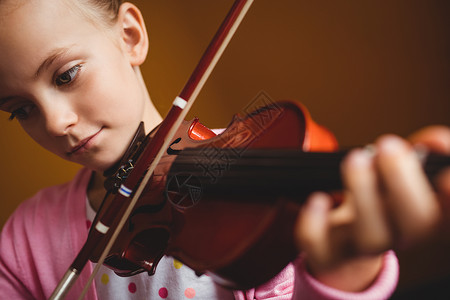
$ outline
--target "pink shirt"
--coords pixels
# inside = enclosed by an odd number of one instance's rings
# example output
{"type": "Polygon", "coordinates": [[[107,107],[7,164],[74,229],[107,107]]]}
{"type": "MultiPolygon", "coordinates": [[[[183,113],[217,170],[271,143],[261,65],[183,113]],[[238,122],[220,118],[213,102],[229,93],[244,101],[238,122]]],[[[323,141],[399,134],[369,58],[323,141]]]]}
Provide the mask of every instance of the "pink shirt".
{"type": "MultiPolygon", "coordinates": [[[[91,172],[83,168],[71,182],[61,185],[41,190],[35,196],[21,204],[5,225],[0,236],[0,295],[6,299],[48,299],[61,278],[75,257],[87,238],[86,197],[86,191],[91,172]]],[[[383,267],[377,279],[369,289],[360,293],[349,293],[330,288],[322,284],[307,274],[301,259],[289,265],[279,274],[269,282],[259,287],[246,291],[233,291],[235,299],[375,299],[387,299],[395,289],[398,277],[398,263],[394,253],[390,251],[385,254],[383,267]]],[[[66,299],[76,299],[86,283],[92,268],[92,264],[88,264],[66,299]]],[[[94,283],[87,294],[87,299],[98,299],[94,283]]],[[[166,285],[171,284],[170,276],[166,285]]],[[[202,299],[200,294],[194,299],[202,299]]],[[[212,281],[208,284],[214,285],[212,281]]]]}

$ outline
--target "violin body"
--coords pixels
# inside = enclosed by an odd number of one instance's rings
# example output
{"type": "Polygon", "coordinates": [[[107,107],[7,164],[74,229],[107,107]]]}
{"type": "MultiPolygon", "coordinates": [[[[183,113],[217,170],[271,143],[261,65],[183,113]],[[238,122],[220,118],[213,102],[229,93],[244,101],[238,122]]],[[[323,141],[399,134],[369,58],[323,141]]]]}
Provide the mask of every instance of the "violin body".
{"type": "MultiPolygon", "coordinates": [[[[244,117],[236,116],[223,133],[217,135],[199,123],[197,119],[182,125],[167,152],[162,158],[127,222],[104,262],[120,276],[129,276],[144,271],[153,274],[161,257],[167,255],[174,257],[200,274],[207,273],[219,284],[234,289],[246,289],[262,284],[274,276],[299,255],[293,239],[294,225],[304,196],[292,197],[270,192],[261,194],[256,191],[229,193],[215,193],[202,190],[206,179],[212,187],[231,166],[249,151],[268,148],[289,149],[300,152],[309,151],[335,151],[337,147],[336,139],[328,130],[316,124],[302,105],[296,102],[285,101],[264,106],[244,117]],[[195,168],[205,176],[199,178],[188,171],[177,172],[174,161],[184,148],[195,148],[199,154],[193,158],[195,168]]],[[[93,253],[91,260],[96,261],[101,253],[93,253]]],[[[236,178],[243,182],[250,178],[236,178]]],[[[228,189],[233,192],[233,184],[228,189]]]]}

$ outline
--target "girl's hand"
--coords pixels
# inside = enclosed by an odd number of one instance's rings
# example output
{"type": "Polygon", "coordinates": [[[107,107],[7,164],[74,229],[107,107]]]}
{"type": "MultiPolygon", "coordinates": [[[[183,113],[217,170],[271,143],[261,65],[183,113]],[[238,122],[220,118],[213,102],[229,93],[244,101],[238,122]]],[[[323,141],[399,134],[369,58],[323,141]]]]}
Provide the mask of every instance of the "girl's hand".
{"type": "MultiPolygon", "coordinates": [[[[392,135],[380,137],[373,146],[375,151],[361,149],[353,150],[342,163],[342,176],[345,187],[342,204],[336,208],[332,208],[333,200],[329,194],[319,193],[311,195],[299,214],[296,232],[297,243],[300,250],[304,252],[312,274],[321,281],[333,287],[349,291],[361,291],[368,287],[376,277],[381,267],[381,254],[390,248],[407,247],[424,240],[434,233],[447,209],[439,203],[438,198],[442,198],[448,206],[450,202],[450,167],[438,176],[437,194],[432,188],[425,176],[420,162],[412,144],[392,135]]],[[[411,142],[441,153],[450,154],[450,128],[434,126],[426,128],[411,136],[411,142]]]]}

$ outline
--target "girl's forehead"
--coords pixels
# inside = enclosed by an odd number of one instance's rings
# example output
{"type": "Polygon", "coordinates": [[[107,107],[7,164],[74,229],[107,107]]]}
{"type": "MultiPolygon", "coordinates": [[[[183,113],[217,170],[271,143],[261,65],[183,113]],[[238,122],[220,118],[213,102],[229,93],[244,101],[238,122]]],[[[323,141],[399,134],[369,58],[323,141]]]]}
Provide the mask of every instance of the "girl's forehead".
{"type": "Polygon", "coordinates": [[[5,16],[9,15],[11,13],[22,6],[27,0],[16,0],[18,1],[10,0],[1,0],[0,3],[0,20],[5,16]]]}
{"type": "Polygon", "coordinates": [[[4,18],[8,17],[12,15],[17,16],[15,14],[18,10],[19,12],[25,10],[29,12],[34,11],[32,10],[41,12],[41,9],[47,9],[57,2],[66,3],[66,0],[57,1],[53,0],[0,0],[0,22],[4,18]]]}
{"type": "MultiPolygon", "coordinates": [[[[23,0],[21,6],[16,6],[14,10],[9,10],[8,14],[3,14],[3,0],[0,0],[0,33],[0,50],[2,54],[8,53],[12,54],[25,55],[24,51],[31,55],[36,54],[42,50],[49,48],[67,46],[79,42],[85,41],[95,35],[104,35],[104,31],[100,31],[98,27],[93,25],[70,1],[64,0],[23,0]]],[[[10,2],[16,0],[6,0],[5,6],[10,2]]]]}
{"type": "MultiPolygon", "coordinates": [[[[68,23],[76,18],[78,19],[76,24],[71,24],[74,26],[78,26],[83,23],[89,23],[85,21],[99,23],[99,20],[91,20],[86,16],[90,15],[87,11],[94,11],[95,9],[85,1],[57,0],[0,0],[0,23],[9,23],[14,22],[24,24],[22,23],[31,18],[36,25],[53,24],[58,21],[61,25],[66,19],[68,23]]],[[[10,30],[16,29],[20,31],[24,30],[21,27],[11,28],[7,25],[10,30]]],[[[54,26],[52,30],[58,30],[54,26]]]]}
{"type": "Polygon", "coordinates": [[[101,43],[105,41],[105,32],[101,30],[91,22],[68,0],[23,0],[21,5],[9,10],[8,14],[3,14],[4,5],[8,6],[13,0],[0,0],[0,79],[13,76],[17,78],[29,77],[33,75],[41,63],[48,58],[48,55],[58,49],[72,47],[90,49],[93,43],[101,43]]]}

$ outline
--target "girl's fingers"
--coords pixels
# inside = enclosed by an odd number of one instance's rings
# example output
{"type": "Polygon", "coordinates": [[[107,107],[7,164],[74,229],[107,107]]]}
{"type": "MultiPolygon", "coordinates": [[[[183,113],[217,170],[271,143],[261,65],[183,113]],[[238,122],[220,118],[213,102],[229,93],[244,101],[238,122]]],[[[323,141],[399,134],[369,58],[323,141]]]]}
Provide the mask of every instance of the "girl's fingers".
{"type": "MultiPolygon", "coordinates": [[[[311,195],[300,211],[296,226],[296,240],[299,250],[306,253],[308,262],[312,270],[324,270],[340,260],[345,260],[347,254],[354,255],[379,253],[392,247],[394,243],[419,241],[433,231],[441,218],[441,213],[437,198],[423,171],[418,158],[410,145],[397,137],[390,135],[379,139],[375,145],[375,154],[371,154],[366,150],[353,150],[342,163],[342,172],[345,189],[345,199],[339,207],[332,209],[332,198],[326,193],[316,193],[311,195]]],[[[413,137],[414,141],[437,148],[443,152],[450,151],[444,142],[432,142],[447,135],[450,141],[450,130],[439,128],[431,128],[413,137]]],[[[438,186],[443,189],[443,193],[447,199],[450,192],[450,171],[441,175],[438,186]]]]}
{"type": "Polygon", "coordinates": [[[402,242],[410,242],[421,239],[430,233],[434,228],[440,218],[440,210],[433,191],[423,172],[422,167],[416,154],[408,144],[395,136],[390,135],[380,138],[377,144],[377,150],[376,165],[379,170],[387,202],[386,203],[390,215],[398,230],[402,242]]]}
{"type": "Polygon", "coordinates": [[[379,190],[379,186],[375,169],[373,163],[373,156],[368,150],[358,149],[351,152],[342,163],[342,167],[343,182],[348,192],[348,196],[345,200],[352,205],[355,212],[355,218],[353,226],[354,242],[357,251],[367,254],[380,252],[389,249],[392,244],[392,239],[386,217],[384,206],[379,190]]]}
{"type": "Polygon", "coordinates": [[[409,138],[410,142],[414,144],[419,144],[423,145],[431,150],[436,151],[442,153],[450,154],[450,128],[445,126],[430,126],[422,129],[413,134],[409,138]]]}
{"type": "Polygon", "coordinates": [[[316,269],[323,265],[326,265],[330,259],[329,242],[329,222],[328,217],[332,203],[331,197],[324,193],[318,192],[311,195],[301,209],[296,224],[296,233],[298,249],[307,253],[309,262],[312,268],[316,269]]]}

